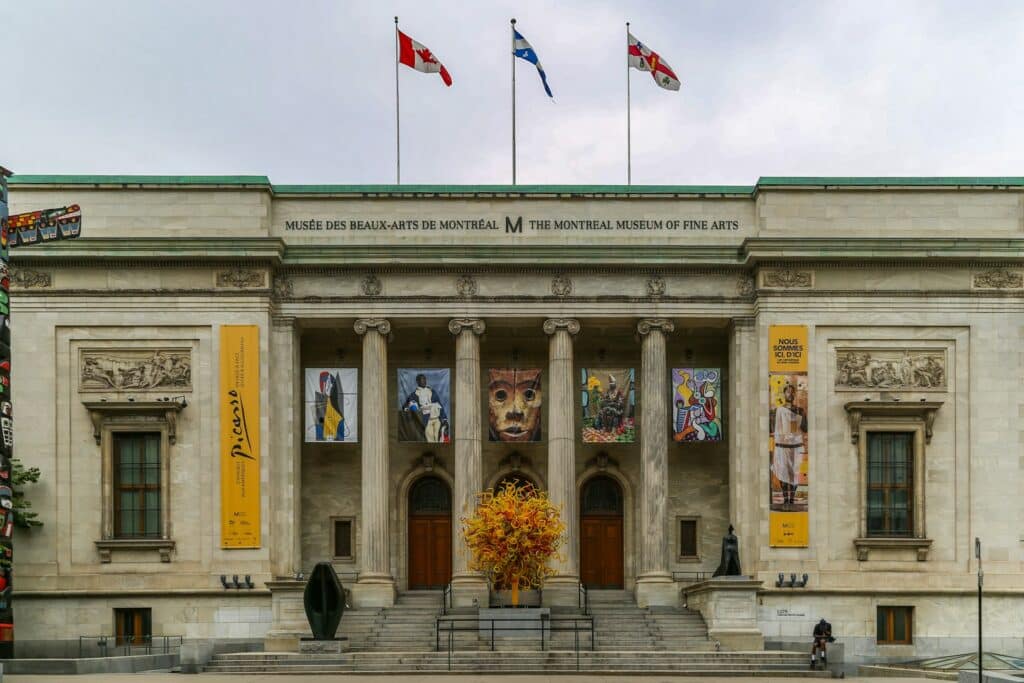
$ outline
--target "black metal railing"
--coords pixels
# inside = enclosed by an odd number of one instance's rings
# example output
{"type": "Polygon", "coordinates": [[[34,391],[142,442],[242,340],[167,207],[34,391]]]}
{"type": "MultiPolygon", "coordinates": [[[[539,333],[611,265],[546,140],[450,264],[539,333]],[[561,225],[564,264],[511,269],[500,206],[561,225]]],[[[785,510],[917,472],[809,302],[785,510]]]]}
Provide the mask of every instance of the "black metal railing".
{"type": "Polygon", "coordinates": [[[586,587],[581,581],[578,585],[578,607],[583,610],[583,614],[590,617],[589,593],[586,587]]]}
{"type": "Polygon", "coordinates": [[[449,609],[453,607],[452,598],[452,583],[450,582],[442,589],[442,598],[441,615],[447,615],[449,609]]]}
{"type": "Polygon", "coordinates": [[[167,654],[175,651],[179,651],[183,640],[183,636],[144,636],[119,639],[112,635],[99,635],[97,636],[79,636],[78,657],[82,658],[86,656],[124,656],[147,654],[167,654]]]}
{"type": "Polygon", "coordinates": [[[693,584],[708,580],[711,576],[711,572],[701,571],[673,571],[672,574],[673,581],[685,584],[693,584]]]}
{"type": "Polygon", "coordinates": [[[550,617],[542,614],[539,626],[528,623],[517,623],[506,618],[453,617],[439,618],[435,619],[435,651],[439,652],[443,634],[447,637],[448,671],[452,671],[452,654],[455,648],[455,634],[461,632],[474,632],[479,638],[480,632],[489,633],[490,651],[495,651],[495,639],[498,632],[516,631],[525,633],[539,632],[541,651],[548,650],[554,633],[569,632],[573,633],[576,658],[576,670],[580,671],[580,633],[589,634],[589,648],[592,652],[595,648],[594,626],[592,617],[550,617]],[[502,622],[500,626],[495,626],[496,622],[502,622]]]}

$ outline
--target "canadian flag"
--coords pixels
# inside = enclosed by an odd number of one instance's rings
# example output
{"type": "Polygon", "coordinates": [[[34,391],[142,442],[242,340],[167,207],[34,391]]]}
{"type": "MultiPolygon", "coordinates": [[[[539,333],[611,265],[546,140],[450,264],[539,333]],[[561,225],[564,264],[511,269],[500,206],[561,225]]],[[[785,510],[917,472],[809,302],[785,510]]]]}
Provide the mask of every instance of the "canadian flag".
{"type": "Polygon", "coordinates": [[[680,82],[669,65],[661,59],[659,55],[653,51],[629,33],[628,38],[628,65],[642,71],[649,71],[657,84],[662,88],[675,91],[680,89],[680,82]]]}
{"type": "Polygon", "coordinates": [[[399,40],[399,62],[421,72],[428,73],[439,73],[446,86],[452,86],[452,79],[446,68],[428,48],[413,39],[399,30],[398,34],[399,40]]]}

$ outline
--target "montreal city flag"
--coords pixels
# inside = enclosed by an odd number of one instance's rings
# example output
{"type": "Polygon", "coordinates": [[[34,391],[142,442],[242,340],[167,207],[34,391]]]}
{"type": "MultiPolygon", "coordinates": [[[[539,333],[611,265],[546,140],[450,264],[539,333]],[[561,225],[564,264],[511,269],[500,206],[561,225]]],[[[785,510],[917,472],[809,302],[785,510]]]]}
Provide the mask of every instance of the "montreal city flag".
{"type": "Polygon", "coordinates": [[[651,72],[652,76],[657,84],[662,88],[675,91],[680,89],[680,82],[669,65],[661,59],[659,55],[653,51],[629,33],[628,38],[628,65],[639,70],[651,72]]]}

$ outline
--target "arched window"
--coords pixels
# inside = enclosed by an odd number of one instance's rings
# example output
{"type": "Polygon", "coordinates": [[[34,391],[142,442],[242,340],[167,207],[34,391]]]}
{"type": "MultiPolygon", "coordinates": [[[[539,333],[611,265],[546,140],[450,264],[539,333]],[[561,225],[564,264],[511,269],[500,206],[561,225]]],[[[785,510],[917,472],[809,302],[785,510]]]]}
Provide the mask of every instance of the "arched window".
{"type": "Polygon", "coordinates": [[[409,506],[410,514],[441,514],[450,513],[451,507],[451,496],[448,487],[444,481],[436,477],[428,476],[417,480],[410,489],[409,496],[409,506]]]}
{"type": "Polygon", "coordinates": [[[581,497],[581,514],[586,515],[623,515],[623,497],[622,490],[618,483],[610,477],[604,476],[596,476],[585,483],[583,489],[581,497]]]}

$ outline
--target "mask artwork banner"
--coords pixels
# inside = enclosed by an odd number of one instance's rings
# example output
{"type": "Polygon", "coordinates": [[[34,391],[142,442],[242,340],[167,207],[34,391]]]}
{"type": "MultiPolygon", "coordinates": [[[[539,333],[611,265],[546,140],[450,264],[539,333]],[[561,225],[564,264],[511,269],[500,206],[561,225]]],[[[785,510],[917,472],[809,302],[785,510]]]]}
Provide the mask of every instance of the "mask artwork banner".
{"type": "Polygon", "coordinates": [[[220,355],[221,509],[221,548],[257,548],[261,546],[260,523],[260,473],[259,326],[244,326],[227,325],[220,328],[220,355]]]}
{"type": "Polygon", "coordinates": [[[398,373],[398,441],[406,442],[449,443],[451,440],[451,431],[449,422],[451,389],[449,369],[429,368],[399,368],[398,373]]]}
{"type": "Polygon", "coordinates": [[[493,442],[536,442],[542,440],[542,415],[543,395],[541,383],[542,369],[525,369],[493,368],[488,370],[488,382],[489,440],[493,442]]]}
{"type": "Polygon", "coordinates": [[[305,443],[324,442],[341,442],[354,443],[358,442],[358,368],[306,368],[305,373],[305,443]]]}
{"type": "Polygon", "coordinates": [[[633,368],[581,368],[582,442],[587,443],[633,443],[635,439],[635,373],[633,368]]]}
{"type": "Polygon", "coordinates": [[[808,421],[809,394],[807,345],[808,333],[806,326],[774,325],[769,327],[769,437],[768,441],[770,472],[770,547],[807,547],[809,542],[808,421]]]}
{"type": "Polygon", "coordinates": [[[674,368],[672,372],[672,410],[673,440],[677,442],[720,442],[723,438],[721,392],[721,370],[717,368],[674,368]]]}

